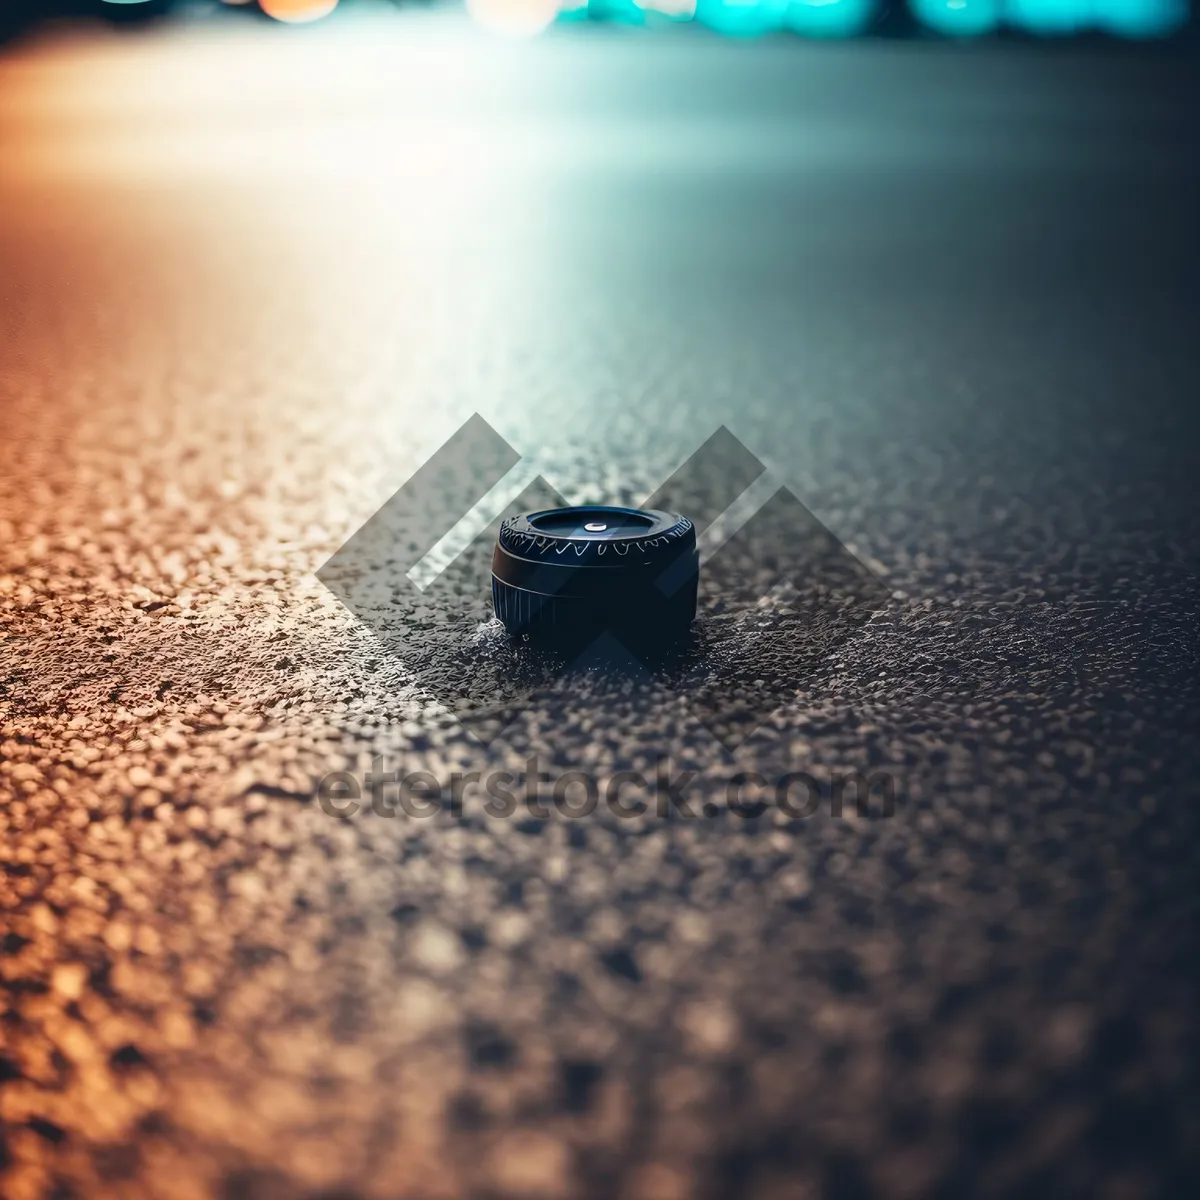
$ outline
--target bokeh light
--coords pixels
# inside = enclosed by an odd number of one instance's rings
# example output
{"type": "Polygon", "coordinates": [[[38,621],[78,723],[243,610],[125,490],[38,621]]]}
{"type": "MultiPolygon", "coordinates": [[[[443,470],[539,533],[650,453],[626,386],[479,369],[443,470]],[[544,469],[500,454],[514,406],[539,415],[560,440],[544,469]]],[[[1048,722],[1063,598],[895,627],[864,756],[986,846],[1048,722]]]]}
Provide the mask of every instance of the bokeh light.
{"type": "Polygon", "coordinates": [[[696,10],[696,0],[639,0],[639,7],[648,13],[653,13],[671,20],[684,21],[694,18],[696,10]]]}
{"type": "Polygon", "coordinates": [[[560,20],[569,22],[590,20],[611,21],[624,24],[644,25],[647,6],[635,0],[561,0],[558,16],[560,20]]]}
{"type": "Polygon", "coordinates": [[[973,37],[994,31],[1001,21],[1001,0],[910,0],[913,13],[920,22],[928,28],[947,35],[957,37],[973,37]]]}
{"type": "MultiPolygon", "coordinates": [[[[660,25],[695,20],[721,34],[733,37],[753,37],[782,30],[813,38],[850,38],[869,32],[881,13],[898,5],[906,7],[919,26],[951,38],[973,38],[1014,30],[1040,37],[1063,38],[1100,33],[1127,40],[1166,39],[1187,29],[1194,8],[1192,0],[464,0],[476,24],[506,37],[527,38],[543,32],[555,22],[609,22],[633,25],[660,25]]],[[[255,5],[276,21],[298,24],[317,21],[333,13],[340,0],[208,0],[212,4],[234,7],[255,5]]],[[[185,0],[90,0],[104,7],[130,10],[129,19],[141,8],[143,16],[185,6],[185,0]]],[[[0,0],[0,14],[9,1],[0,0]]],[[[110,19],[124,21],[117,11],[110,19]]]]}
{"type": "Polygon", "coordinates": [[[602,20],[614,21],[619,23],[641,25],[645,20],[645,9],[634,0],[588,0],[586,7],[589,16],[602,20]]]}
{"type": "Polygon", "coordinates": [[[475,21],[489,31],[510,37],[531,37],[545,30],[560,13],[560,0],[467,0],[467,9],[475,21]]]}
{"type": "Polygon", "coordinates": [[[267,15],[279,21],[287,23],[305,23],[317,20],[329,15],[337,6],[339,0],[259,0],[260,6],[267,15]]]}
{"type": "Polygon", "coordinates": [[[1096,20],[1100,27],[1115,35],[1130,38],[1154,38],[1168,36],[1178,31],[1187,23],[1189,12],[1188,0],[1096,0],[1096,20]]]}
{"type": "Polygon", "coordinates": [[[695,14],[697,20],[716,31],[732,36],[755,36],[781,29],[789,0],[697,0],[695,14]]]}
{"type": "Polygon", "coordinates": [[[1064,36],[1084,31],[1092,26],[1092,0],[1007,0],[1006,15],[1009,23],[1026,32],[1044,36],[1064,36]]]}
{"type": "Polygon", "coordinates": [[[875,0],[791,0],[786,9],[784,20],[788,28],[808,36],[833,37],[844,37],[856,34],[865,29],[875,15],[875,0]]]}

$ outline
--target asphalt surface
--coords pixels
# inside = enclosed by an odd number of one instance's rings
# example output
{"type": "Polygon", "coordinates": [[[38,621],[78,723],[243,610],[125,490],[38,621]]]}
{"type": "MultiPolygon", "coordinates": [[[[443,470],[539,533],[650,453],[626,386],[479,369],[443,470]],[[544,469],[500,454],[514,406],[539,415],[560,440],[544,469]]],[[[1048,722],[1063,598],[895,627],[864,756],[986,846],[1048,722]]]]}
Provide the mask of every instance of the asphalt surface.
{"type": "MultiPolygon", "coordinates": [[[[1197,1013],[1198,659],[1197,344],[1200,83],[1185,59],[1012,46],[731,44],[695,33],[572,32],[520,48],[412,16],[299,31],[216,27],[16,45],[0,61],[0,692],[1,884],[0,1195],[31,1197],[720,1198],[1195,1195],[1200,1131],[1197,1013]],[[403,575],[425,545],[361,563],[379,622],[357,620],[315,573],[474,412],[522,457],[510,484],[576,501],[641,502],[723,425],[766,469],[740,516],[786,486],[806,509],[713,555],[690,675],[603,661],[536,676],[480,740],[458,720],[524,670],[479,608],[480,538],[421,601],[403,575]],[[459,813],[329,816],[314,795],[331,771],[457,772],[520,771],[531,754],[545,774],[694,771],[682,812],[613,813],[489,816],[471,787],[459,813]],[[738,772],[805,772],[824,790],[814,815],[730,813],[726,788],[738,772]],[[834,782],[853,770],[891,775],[896,809],[831,812],[834,782]],[[786,592],[773,591],[799,520],[830,554],[786,592]]],[[[720,513],[732,475],[709,471],[691,502],[720,513]]]]}

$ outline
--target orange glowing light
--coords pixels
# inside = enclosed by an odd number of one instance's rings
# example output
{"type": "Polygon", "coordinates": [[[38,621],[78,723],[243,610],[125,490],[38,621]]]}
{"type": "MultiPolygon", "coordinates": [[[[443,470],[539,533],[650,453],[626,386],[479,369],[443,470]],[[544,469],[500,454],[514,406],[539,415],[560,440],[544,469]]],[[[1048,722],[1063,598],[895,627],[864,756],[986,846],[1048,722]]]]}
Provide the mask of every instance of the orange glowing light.
{"type": "Polygon", "coordinates": [[[467,0],[468,11],[477,23],[492,32],[511,37],[531,37],[543,31],[554,21],[563,5],[559,0],[467,0]]]}
{"type": "Polygon", "coordinates": [[[259,0],[260,6],[267,15],[279,21],[289,23],[302,23],[315,21],[329,15],[337,6],[338,0],[259,0]]]}

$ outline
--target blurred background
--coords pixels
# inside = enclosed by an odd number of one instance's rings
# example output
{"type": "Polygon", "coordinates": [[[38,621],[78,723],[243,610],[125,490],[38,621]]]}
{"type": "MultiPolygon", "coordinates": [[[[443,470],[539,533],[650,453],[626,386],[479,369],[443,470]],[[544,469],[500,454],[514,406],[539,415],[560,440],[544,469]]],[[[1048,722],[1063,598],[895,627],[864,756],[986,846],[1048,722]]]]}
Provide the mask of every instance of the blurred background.
{"type": "MultiPolygon", "coordinates": [[[[782,31],[813,38],[847,38],[861,36],[942,36],[965,39],[989,36],[1020,36],[1057,39],[1085,37],[1131,40],[1185,38],[1191,24],[1192,0],[467,0],[466,9],[481,25],[511,36],[535,36],[556,22],[595,21],[650,27],[665,23],[693,21],[724,36],[747,37],[782,31]]],[[[462,7],[439,0],[5,0],[0,16],[0,35],[11,35],[41,22],[98,21],[126,25],[172,17],[193,21],[216,21],[231,9],[285,23],[309,23],[387,7],[407,8],[462,7]]]]}

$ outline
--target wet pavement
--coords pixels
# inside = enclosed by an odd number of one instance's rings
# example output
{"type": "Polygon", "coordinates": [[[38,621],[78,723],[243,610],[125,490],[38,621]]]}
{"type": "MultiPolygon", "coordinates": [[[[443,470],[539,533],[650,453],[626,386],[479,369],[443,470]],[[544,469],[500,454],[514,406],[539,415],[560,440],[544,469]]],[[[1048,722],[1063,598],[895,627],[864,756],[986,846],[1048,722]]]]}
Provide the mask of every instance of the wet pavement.
{"type": "MultiPolygon", "coordinates": [[[[405,18],[300,31],[179,29],[11,47],[0,60],[0,625],[1,1193],[7,1197],[621,1197],[1186,1196],[1198,1183],[1196,880],[1200,694],[1196,508],[1197,88],[1190,62],[1172,57],[922,45],[728,44],[694,33],[565,32],[529,46],[502,46],[451,22],[405,18]],[[479,595],[481,539],[421,597],[397,576],[383,631],[357,621],[315,572],[476,412],[521,456],[489,517],[528,487],[578,502],[641,503],[723,425],[766,470],[725,522],[727,534],[783,486],[854,556],[856,617],[814,646],[770,553],[796,531],[710,543],[699,647],[685,680],[596,662],[541,678],[483,743],[445,705],[512,687],[515,666],[479,595]],[[489,815],[478,784],[427,817],[368,799],[374,770],[520,778],[511,815],[489,815]],[[603,792],[625,770],[643,773],[645,812],[558,812],[552,782],[585,771],[603,792]],[[816,812],[730,812],[728,787],[744,771],[753,800],[789,771],[814,781],[816,812]],[[839,783],[855,771],[892,780],[895,806],[832,809],[839,783]],[[701,693],[751,709],[731,751],[688,697],[701,693]],[[331,816],[315,796],[334,771],[360,781],[358,811],[331,816]],[[659,771],[687,787],[660,814],[659,771]],[[520,776],[546,774],[532,810],[520,776]],[[465,680],[432,688],[447,661],[465,680]]],[[[723,509],[720,477],[690,503],[723,509]]],[[[827,565],[796,582],[835,594],[827,565]]]]}

